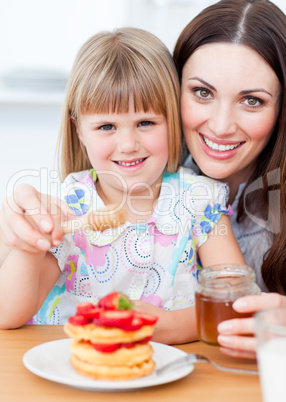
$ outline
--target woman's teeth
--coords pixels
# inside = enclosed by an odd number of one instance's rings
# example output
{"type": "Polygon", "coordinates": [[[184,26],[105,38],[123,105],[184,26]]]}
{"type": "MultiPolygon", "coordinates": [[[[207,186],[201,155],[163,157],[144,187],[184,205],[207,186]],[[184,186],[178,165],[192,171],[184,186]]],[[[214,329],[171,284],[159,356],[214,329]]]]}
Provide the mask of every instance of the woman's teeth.
{"type": "Polygon", "coordinates": [[[220,144],[220,145],[210,140],[203,136],[204,141],[207,145],[207,146],[213,150],[220,151],[227,151],[232,150],[238,147],[241,143],[234,144],[230,145],[224,145],[220,144]]]}
{"type": "Polygon", "coordinates": [[[143,158],[136,161],[128,163],[130,162],[128,162],[118,161],[117,164],[124,166],[133,166],[138,164],[144,161],[147,158],[143,158]]]}

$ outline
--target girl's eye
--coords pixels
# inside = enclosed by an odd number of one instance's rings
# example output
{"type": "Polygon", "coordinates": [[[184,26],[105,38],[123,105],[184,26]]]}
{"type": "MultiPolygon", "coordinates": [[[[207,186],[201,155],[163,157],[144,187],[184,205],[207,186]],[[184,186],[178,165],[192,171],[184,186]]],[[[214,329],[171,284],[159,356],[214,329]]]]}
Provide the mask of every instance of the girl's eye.
{"type": "Polygon", "coordinates": [[[139,126],[150,126],[154,124],[150,121],[143,121],[139,123],[139,126]]]}
{"type": "Polygon", "coordinates": [[[243,102],[245,105],[253,108],[261,106],[263,103],[264,102],[260,99],[255,97],[246,97],[243,102]]]}
{"type": "Polygon", "coordinates": [[[115,128],[115,126],[111,124],[107,124],[100,126],[99,129],[102,130],[108,131],[109,130],[114,130],[115,128]]]}

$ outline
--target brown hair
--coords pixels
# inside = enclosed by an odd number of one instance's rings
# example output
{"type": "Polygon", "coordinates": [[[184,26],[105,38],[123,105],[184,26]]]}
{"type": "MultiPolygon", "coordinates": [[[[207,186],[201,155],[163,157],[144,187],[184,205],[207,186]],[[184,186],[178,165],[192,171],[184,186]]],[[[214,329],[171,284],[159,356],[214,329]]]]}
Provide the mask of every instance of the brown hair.
{"type": "Polygon", "coordinates": [[[178,40],[174,52],[174,60],[181,80],[183,67],[194,51],[205,44],[221,42],[248,46],[257,52],[270,66],[278,77],[282,89],[281,94],[280,112],[270,140],[260,155],[256,167],[245,188],[239,200],[238,215],[238,223],[246,218],[246,211],[259,211],[261,218],[267,219],[268,210],[272,228],[280,228],[274,231],[271,249],[265,254],[261,270],[264,281],[270,291],[277,291],[286,295],[286,277],[285,273],[286,259],[286,193],[285,189],[286,179],[286,17],[280,9],[268,0],[222,0],[204,10],[185,27],[178,40]],[[276,199],[276,205],[280,207],[281,212],[279,216],[274,216],[276,211],[270,211],[269,204],[269,192],[271,183],[268,184],[267,179],[271,173],[280,168],[280,192],[271,192],[279,195],[276,199]],[[264,186],[262,190],[253,192],[249,196],[245,197],[249,184],[259,178],[263,180],[264,186]]]}
{"type": "Polygon", "coordinates": [[[133,100],[135,112],[142,110],[146,112],[150,110],[157,114],[162,114],[167,118],[169,138],[169,156],[166,170],[174,173],[178,167],[181,155],[181,132],[179,108],[179,80],[172,56],[166,46],[154,35],[143,30],[135,28],[122,28],[111,32],[101,32],[91,37],[80,49],[74,63],[67,83],[66,94],[58,141],[58,158],[62,180],[70,173],[90,169],[91,165],[85,150],[80,142],[73,119],[77,120],[82,115],[88,113],[128,113],[131,96],[133,100]]]}

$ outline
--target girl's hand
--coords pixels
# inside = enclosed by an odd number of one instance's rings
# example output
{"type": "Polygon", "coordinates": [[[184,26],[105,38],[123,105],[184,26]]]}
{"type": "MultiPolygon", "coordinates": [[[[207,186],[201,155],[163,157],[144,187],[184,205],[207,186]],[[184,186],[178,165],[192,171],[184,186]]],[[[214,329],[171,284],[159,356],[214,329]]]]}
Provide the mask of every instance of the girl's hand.
{"type": "MultiPolygon", "coordinates": [[[[219,331],[218,341],[221,346],[221,351],[226,354],[231,356],[256,359],[256,355],[257,341],[254,335],[255,333],[255,318],[242,318],[240,319],[234,319],[222,322],[218,326],[218,333],[219,331]]],[[[233,307],[238,313],[254,313],[266,309],[286,306],[286,297],[276,293],[263,293],[259,295],[247,296],[238,299],[234,302],[233,307]]]]}
{"type": "Polygon", "coordinates": [[[36,253],[49,250],[53,246],[59,245],[63,236],[60,226],[61,219],[66,219],[68,213],[72,213],[66,204],[62,200],[39,193],[36,189],[29,185],[22,184],[15,188],[14,196],[9,198],[3,202],[0,212],[0,241],[7,246],[30,252],[36,253]]]}

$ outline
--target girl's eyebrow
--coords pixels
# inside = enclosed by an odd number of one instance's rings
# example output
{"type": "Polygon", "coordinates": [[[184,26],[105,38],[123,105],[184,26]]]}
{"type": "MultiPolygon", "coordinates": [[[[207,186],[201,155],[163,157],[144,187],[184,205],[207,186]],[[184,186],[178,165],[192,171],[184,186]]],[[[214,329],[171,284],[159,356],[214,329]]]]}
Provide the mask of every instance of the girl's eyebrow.
{"type": "MultiPolygon", "coordinates": [[[[269,94],[272,98],[272,94],[266,90],[262,88],[257,88],[253,89],[249,89],[243,90],[240,92],[239,91],[239,95],[244,95],[257,92],[263,92],[269,94]]],[[[192,77],[187,80],[195,80],[199,81],[204,85],[208,86],[211,89],[216,92],[215,86],[214,88],[211,84],[210,84],[204,80],[198,77],[192,77]]]]}
{"type": "Polygon", "coordinates": [[[211,89],[216,92],[215,86],[214,88],[211,84],[210,84],[201,78],[197,77],[191,77],[187,80],[189,81],[190,80],[195,80],[200,81],[203,85],[207,86],[211,89]]]}

